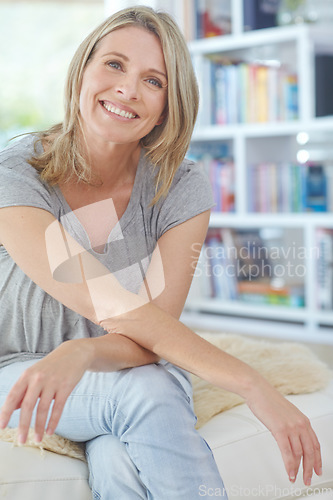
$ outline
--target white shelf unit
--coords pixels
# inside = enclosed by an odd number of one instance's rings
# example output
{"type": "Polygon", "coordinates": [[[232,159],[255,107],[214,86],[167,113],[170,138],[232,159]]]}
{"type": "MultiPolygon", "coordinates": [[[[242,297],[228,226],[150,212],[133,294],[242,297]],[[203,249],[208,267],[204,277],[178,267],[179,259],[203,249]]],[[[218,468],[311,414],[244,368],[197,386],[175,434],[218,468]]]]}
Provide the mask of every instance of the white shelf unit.
{"type": "MultiPolygon", "coordinates": [[[[233,4],[233,14],[235,18],[232,35],[192,41],[189,45],[198,79],[201,97],[200,114],[193,138],[194,143],[222,142],[227,144],[233,157],[235,168],[235,213],[212,213],[210,227],[233,228],[298,228],[303,232],[304,247],[309,249],[315,246],[317,228],[333,228],[333,213],[247,213],[247,170],[249,164],[267,161],[282,162],[297,162],[297,151],[306,147],[311,161],[333,161],[332,135],[333,131],[333,117],[315,118],[314,58],[316,53],[333,53],[333,27],[301,25],[266,29],[242,33],[242,1],[236,0],[233,4]],[[299,119],[285,122],[220,125],[212,125],[211,108],[210,55],[221,54],[231,59],[260,60],[277,59],[293,67],[298,77],[298,97],[299,119]],[[306,132],[310,138],[307,146],[299,146],[296,136],[301,132],[306,132]]],[[[237,301],[224,301],[190,295],[181,319],[192,328],[217,329],[326,344],[333,344],[333,311],[318,310],[316,303],[316,261],[308,255],[306,259],[306,274],[304,279],[305,307],[297,308],[248,304],[237,301]]]]}

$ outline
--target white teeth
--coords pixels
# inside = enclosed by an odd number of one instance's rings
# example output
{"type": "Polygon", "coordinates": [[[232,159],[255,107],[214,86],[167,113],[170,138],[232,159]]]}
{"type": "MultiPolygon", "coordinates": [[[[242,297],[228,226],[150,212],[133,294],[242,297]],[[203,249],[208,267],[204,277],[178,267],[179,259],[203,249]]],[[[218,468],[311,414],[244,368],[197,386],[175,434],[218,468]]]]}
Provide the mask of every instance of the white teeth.
{"type": "Polygon", "coordinates": [[[103,105],[108,111],[118,115],[124,117],[131,119],[135,118],[137,116],[129,112],[125,112],[124,110],[119,110],[121,109],[109,105],[104,102],[103,101],[103,105]]]}

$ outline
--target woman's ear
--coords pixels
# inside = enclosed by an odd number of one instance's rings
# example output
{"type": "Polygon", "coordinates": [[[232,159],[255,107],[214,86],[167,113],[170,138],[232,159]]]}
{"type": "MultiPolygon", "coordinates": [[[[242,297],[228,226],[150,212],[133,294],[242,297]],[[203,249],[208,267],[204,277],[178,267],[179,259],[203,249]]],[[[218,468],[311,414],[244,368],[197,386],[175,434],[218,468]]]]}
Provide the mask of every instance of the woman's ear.
{"type": "Polygon", "coordinates": [[[161,125],[163,123],[167,116],[167,109],[165,109],[162,113],[159,119],[156,124],[156,126],[161,125]]]}

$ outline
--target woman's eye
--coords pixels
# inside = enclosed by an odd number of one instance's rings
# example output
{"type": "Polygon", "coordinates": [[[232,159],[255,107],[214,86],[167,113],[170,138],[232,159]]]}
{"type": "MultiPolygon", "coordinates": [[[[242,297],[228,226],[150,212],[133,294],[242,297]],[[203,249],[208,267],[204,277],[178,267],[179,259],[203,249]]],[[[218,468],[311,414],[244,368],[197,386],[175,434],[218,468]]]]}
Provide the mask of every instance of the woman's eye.
{"type": "Polygon", "coordinates": [[[162,83],[158,80],[154,78],[148,78],[146,81],[150,84],[157,87],[157,88],[161,88],[163,87],[162,83]]]}
{"type": "Polygon", "coordinates": [[[111,61],[107,62],[107,65],[112,68],[117,69],[121,69],[121,64],[115,61],[111,61]]]}

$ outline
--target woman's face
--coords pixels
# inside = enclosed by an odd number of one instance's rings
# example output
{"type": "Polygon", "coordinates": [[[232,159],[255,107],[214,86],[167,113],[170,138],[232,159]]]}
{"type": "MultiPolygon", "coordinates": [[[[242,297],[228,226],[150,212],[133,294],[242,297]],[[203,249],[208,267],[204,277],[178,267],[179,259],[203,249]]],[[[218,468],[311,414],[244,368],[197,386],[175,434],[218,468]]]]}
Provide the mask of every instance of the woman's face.
{"type": "Polygon", "coordinates": [[[80,113],[86,140],[96,145],[96,141],[123,144],[132,143],[136,144],[156,126],[163,122],[163,114],[167,101],[167,76],[163,53],[159,39],[152,33],[135,25],[119,29],[110,33],[101,39],[93,56],[86,66],[83,77],[80,95],[80,113]]]}

